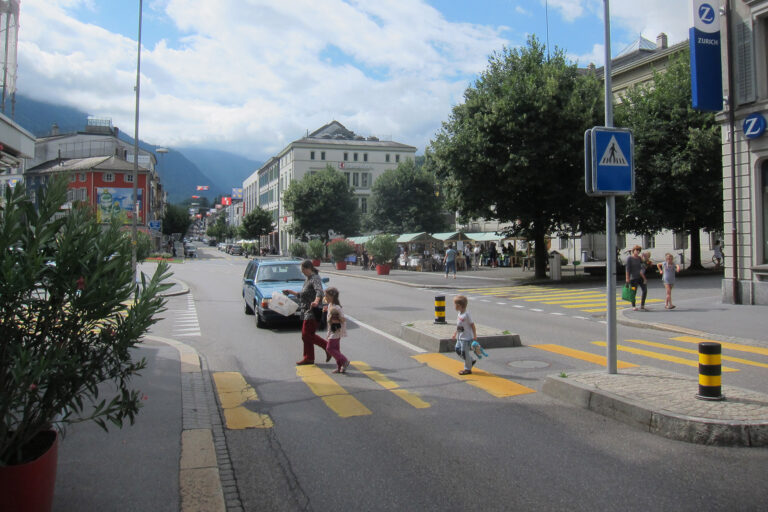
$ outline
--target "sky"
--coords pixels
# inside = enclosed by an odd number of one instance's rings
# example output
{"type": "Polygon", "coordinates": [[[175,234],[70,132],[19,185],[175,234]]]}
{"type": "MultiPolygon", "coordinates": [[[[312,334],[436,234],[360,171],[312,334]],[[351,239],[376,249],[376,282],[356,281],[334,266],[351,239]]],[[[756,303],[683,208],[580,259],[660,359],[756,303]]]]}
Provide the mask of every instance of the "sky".
{"type": "MultiPolygon", "coordinates": [[[[176,149],[202,147],[233,152],[258,161],[265,161],[290,143],[334,120],[360,135],[413,145],[421,155],[468,88],[486,67],[491,53],[524,45],[528,37],[535,36],[550,48],[558,47],[581,66],[604,61],[604,0],[144,0],[142,14],[139,137],[147,143],[176,149]]],[[[109,117],[122,132],[134,135],[139,16],[139,0],[20,0],[17,93],[39,100],[74,107],[96,116],[109,117]]],[[[611,50],[613,57],[641,36],[654,42],[661,31],[668,35],[670,45],[685,40],[690,23],[690,0],[610,0],[611,50]]]]}

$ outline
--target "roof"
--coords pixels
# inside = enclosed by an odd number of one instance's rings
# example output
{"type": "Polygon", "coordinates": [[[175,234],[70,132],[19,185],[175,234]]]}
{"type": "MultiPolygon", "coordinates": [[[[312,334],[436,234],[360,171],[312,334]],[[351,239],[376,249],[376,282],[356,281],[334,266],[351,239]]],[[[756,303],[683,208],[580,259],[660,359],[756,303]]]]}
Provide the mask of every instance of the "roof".
{"type": "Polygon", "coordinates": [[[640,51],[655,51],[657,48],[657,44],[641,36],[638,39],[629,45],[616,55],[615,59],[640,51]]]}
{"type": "Polygon", "coordinates": [[[372,239],[374,235],[368,235],[370,236],[365,236],[349,237],[345,239],[349,241],[357,245],[362,245],[366,243],[372,239]]]}
{"type": "Polygon", "coordinates": [[[490,241],[498,241],[504,239],[505,237],[494,232],[477,232],[473,233],[466,233],[466,236],[470,239],[477,242],[490,241]]]}
{"type": "MultiPolygon", "coordinates": [[[[62,160],[51,160],[27,170],[26,173],[45,173],[92,170],[121,171],[133,171],[134,167],[134,163],[123,160],[114,156],[100,156],[96,157],[79,158],[62,160]]],[[[138,169],[141,172],[147,172],[146,168],[139,166],[138,169]]]]}
{"type": "Polygon", "coordinates": [[[397,238],[396,243],[406,243],[428,241],[439,241],[438,239],[429,234],[425,232],[419,233],[412,233],[402,234],[397,238]]]}
{"type": "Polygon", "coordinates": [[[438,239],[446,242],[451,241],[466,241],[470,240],[468,235],[462,231],[456,231],[458,232],[435,233],[432,236],[438,239]]]}
{"type": "Polygon", "coordinates": [[[350,146],[400,148],[404,150],[411,150],[416,151],[416,147],[392,141],[382,141],[378,138],[374,136],[365,137],[361,135],[357,135],[353,131],[349,130],[340,123],[334,120],[304,137],[293,142],[292,144],[308,144],[339,145],[350,146]]]}

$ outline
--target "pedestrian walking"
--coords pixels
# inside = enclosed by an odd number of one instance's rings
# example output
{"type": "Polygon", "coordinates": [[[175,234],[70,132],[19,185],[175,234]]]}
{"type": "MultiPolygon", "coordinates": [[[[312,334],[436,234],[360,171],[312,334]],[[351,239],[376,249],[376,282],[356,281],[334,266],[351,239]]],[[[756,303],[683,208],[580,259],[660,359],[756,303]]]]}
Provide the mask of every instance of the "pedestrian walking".
{"type": "MultiPolygon", "coordinates": [[[[645,304],[647,293],[647,280],[643,269],[645,265],[640,255],[642,249],[639,245],[635,245],[625,263],[625,274],[626,282],[637,289],[638,287],[642,289],[641,305],[640,310],[646,311],[645,304]]],[[[633,297],[632,304],[633,310],[637,311],[636,302],[636,297],[633,297]]]]}
{"type": "Polygon", "coordinates": [[[367,250],[363,249],[362,254],[362,270],[368,270],[369,262],[369,256],[367,252],[367,250]]]}
{"type": "Polygon", "coordinates": [[[673,285],[675,284],[676,272],[679,272],[680,268],[678,264],[674,263],[674,256],[670,253],[665,253],[665,261],[658,264],[657,265],[659,271],[662,276],[662,280],[664,284],[666,293],[665,302],[665,309],[673,309],[677,306],[673,306],[671,297],[673,285]]]}
{"type": "Polygon", "coordinates": [[[314,345],[321,347],[326,353],[326,362],[330,361],[331,355],[326,351],[327,341],[316,334],[318,323],[313,310],[319,306],[324,296],[322,284],[318,271],[313,265],[311,260],[303,260],[300,268],[306,279],[300,292],[292,290],[282,290],[287,295],[295,295],[299,300],[302,322],[303,358],[295,365],[307,365],[314,364],[314,345]]]}
{"type": "Polygon", "coordinates": [[[717,240],[713,248],[714,253],[713,257],[715,262],[716,269],[719,269],[724,258],[721,241],[717,240]]]}
{"type": "Polygon", "coordinates": [[[457,252],[453,247],[450,243],[445,253],[443,261],[445,268],[445,278],[448,279],[448,274],[452,271],[454,280],[456,277],[456,260],[457,252]]]}
{"type": "Polygon", "coordinates": [[[466,266],[467,270],[472,270],[472,248],[471,244],[467,244],[464,248],[463,253],[465,258],[466,266]]]}
{"type": "Polygon", "coordinates": [[[327,316],[327,342],[326,351],[336,360],[337,368],[332,373],[345,373],[350,363],[350,361],[340,352],[340,344],[341,338],[346,336],[346,321],[339,298],[339,292],[337,288],[333,287],[329,287],[325,292],[325,298],[328,305],[327,316]]]}
{"type": "Polygon", "coordinates": [[[482,250],[480,244],[476,244],[473,250],[474,262],[473,260],[474,265],[473,267],[475,271],[476,269],[477,271],[481,263],[481,254],[482,250]]]}
{"type": "Polygon", "coordinates": [[[452,339],[456,341],[456,351],[464,360],[464,369],[458,375],[468,375],[472,373],[472,368],[475,362],[473,355],[472,344],[477,338],[476,326],[467,310],[468,302],[466,296],[460,295],[456,295],[453,300],[455,309],[458,313],[455,332],[453,334],[452,339]]]}

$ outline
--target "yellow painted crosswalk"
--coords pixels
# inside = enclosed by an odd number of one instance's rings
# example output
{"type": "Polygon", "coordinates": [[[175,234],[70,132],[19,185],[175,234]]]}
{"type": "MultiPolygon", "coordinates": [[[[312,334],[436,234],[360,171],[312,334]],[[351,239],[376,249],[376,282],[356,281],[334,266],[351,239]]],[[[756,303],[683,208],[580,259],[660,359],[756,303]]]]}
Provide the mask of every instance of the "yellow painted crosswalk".
{"type": "Polygon", "coordinates": [[[213,378],[224,415],[227,428],[233,430],[238,430],[252,428],[273,428],[273,422],[269,415],[251,411],[243,405],[247,402],[258,401],[258,396],[255,391],[245,380],[239,372],[214,372],[213,378]]]}

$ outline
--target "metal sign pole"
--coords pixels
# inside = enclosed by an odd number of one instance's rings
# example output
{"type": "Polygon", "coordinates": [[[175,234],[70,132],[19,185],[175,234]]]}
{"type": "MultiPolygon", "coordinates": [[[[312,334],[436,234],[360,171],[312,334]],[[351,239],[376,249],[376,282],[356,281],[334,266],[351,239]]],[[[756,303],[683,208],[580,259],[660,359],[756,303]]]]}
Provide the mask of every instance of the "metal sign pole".
{"type": "MultiPolygon", "coordinates": [[[[608,195],[606,199],[606,297],[607,304],[606,325],[606,347],[607,369],[609,374],[617,374],[617,335],[616,312],[616,245],[615,222],[615,195],[608,195]]],[[[604,82],[605,86],[605,127],[613,127],[611,67],[610,34],[610,15],[609,0],[604,0],[605,58],[604,70],[605,74],[604,82]]]]}

